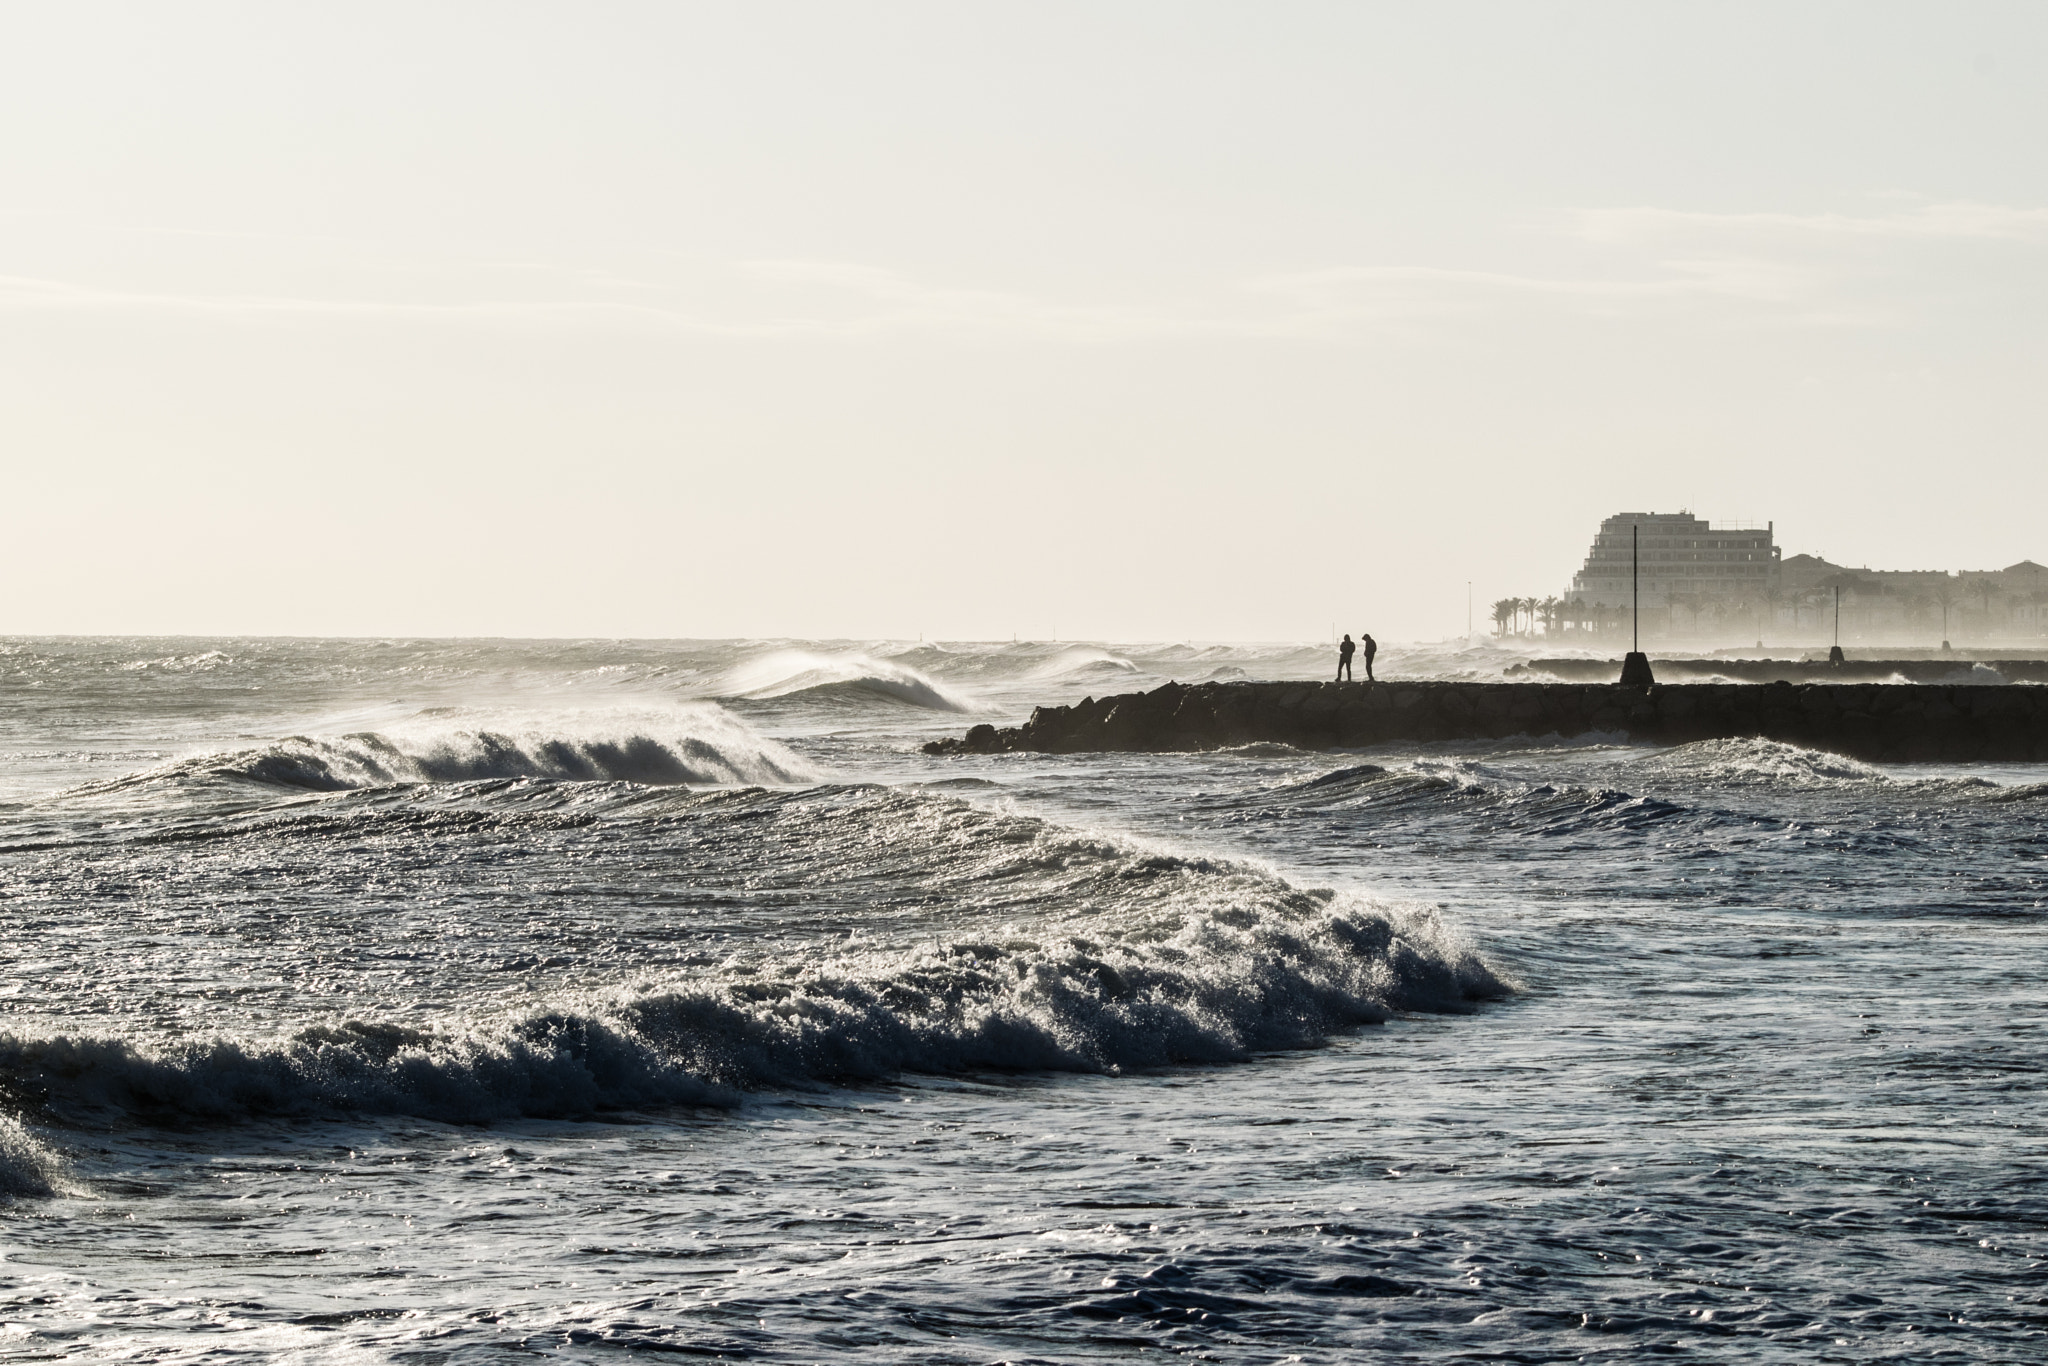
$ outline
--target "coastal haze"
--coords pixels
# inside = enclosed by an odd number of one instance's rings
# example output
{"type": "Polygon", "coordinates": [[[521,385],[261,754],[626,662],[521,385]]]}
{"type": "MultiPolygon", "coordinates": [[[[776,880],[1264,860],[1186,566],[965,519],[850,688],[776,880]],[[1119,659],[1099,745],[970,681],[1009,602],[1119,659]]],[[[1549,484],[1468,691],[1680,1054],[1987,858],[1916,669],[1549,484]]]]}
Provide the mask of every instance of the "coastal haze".
{"type": "Polygon", "coordinates": [[[0,373],[10,526],[0,545],[0,629],[36,633],[1324,640],[1334,621],[1399,640],[1462,633],[1467,599],[1556,593],[1575,572],[1592,523],[1627,508],[1776,523],[1783,542],[1852,566],[1975,569],[2039,557],[2048,172],[2033,143],[2048,118],[2048,19],[2029,5],[1655,8],[1618,4],[1384,6],[1058,5],[1011,13],[946,5],[549,8],[84,4],[23,10],[0,57],[0,373]]]}
{"type": "Polygon", "coordinates": [[[1963,571],[1843,566],[1811,553],[1788,554],[1776,541],[1774,524],[1715,524],[1691,513],[1624,512],[1603,519],[1578,573],[1560,595],[1501,598],[1487,611],[1495,636],[1580,651],[1644,642],[1668,651],[1721,648],[1718,653],[1816,648],[1875,647],[1898,659],[1934,654],[1954,659],[1958,641],[1975,651],[2048,652],[2048,567],[2027,559],[1998,568],[1963,571]]]}
{"type": "Polygon", "coordinates": [[[2048,11],[2020,5],[1070,5],[146,6],[84,3],[12,14],[0,64],[0,1032],[0,1358],[477,1366],[646,1354],[768,1363],[1640,1361],[2008,1363],[2048,1359],[2048,1040],[2037,981],[2048,952],[2048,546],[2041,520],[2048,297],[2048,11]]]}

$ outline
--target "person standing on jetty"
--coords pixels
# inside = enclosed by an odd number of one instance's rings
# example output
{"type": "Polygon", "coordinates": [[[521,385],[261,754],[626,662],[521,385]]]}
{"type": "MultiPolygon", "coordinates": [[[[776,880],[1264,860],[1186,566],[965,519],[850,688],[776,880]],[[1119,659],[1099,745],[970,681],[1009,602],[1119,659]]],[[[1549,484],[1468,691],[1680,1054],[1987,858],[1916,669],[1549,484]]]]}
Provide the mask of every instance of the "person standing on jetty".
{"type": "Polygon", "coordinates": [[[1365,666],[1367,670],[1368,682],[1374,682],[1373,667],[1373,662],[1377,649],[1376,640],[1368,633],[1362,633],[1361,643],[1363,648],[1365,666]]]}
{"type": "Polygon", "coordinates": [[[1336,681],[1345,681],[1352,671],[1352,660],[1356,647],[1349,633],[1345,634],[1339,647],[1339,658],[1336,681]]]}

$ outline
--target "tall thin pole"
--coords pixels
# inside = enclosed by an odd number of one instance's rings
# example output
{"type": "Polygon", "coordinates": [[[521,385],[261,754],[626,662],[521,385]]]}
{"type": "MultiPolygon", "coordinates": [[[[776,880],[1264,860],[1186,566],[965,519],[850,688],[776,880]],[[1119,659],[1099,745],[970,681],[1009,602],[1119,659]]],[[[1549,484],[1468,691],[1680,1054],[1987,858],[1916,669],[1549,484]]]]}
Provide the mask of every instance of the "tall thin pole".
{"type": "Polygon", "coordinates": [[[1633,636],[1632,651],[1640,653],[1639,606],[1639,526],[1632,526],[1632,632],[1633,636]]]}
{"type": "Polygon", "coordinates": [[[1834,637],[1833,644],[1839,647],[1840,604],[1841,596],[1841,588],[1839,584],[1835,589],[1834,637]]]}

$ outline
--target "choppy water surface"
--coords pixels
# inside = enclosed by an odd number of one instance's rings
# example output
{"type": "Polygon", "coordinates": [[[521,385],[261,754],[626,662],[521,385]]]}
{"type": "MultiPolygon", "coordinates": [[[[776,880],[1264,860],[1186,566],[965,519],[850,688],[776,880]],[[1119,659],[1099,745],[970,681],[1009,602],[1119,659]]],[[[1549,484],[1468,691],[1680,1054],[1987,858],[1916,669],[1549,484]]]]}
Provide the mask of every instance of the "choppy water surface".
{"type": "MultiPolygon", "coordinates": [[[[1218,1361],[1679,1359],[2034,1362],[2048,1357],[2044,953],[2048,771],[1885,769],[1757,740],[1657,749],[1541,742],[1321,755],[1268,746],[1210,755],[924,758],[919,743],[981,720],[1174,679],[1317,676],[1323,651],[1238,647],[13,640],[0,653],[0,1356],[490,1361],[642,1351],[764,1361],[1092,1361],[1163,1350],[1218,1361]]],[[[1497,677],[1503,651],[1388,650],[1385,672],[1497,677]]]]}

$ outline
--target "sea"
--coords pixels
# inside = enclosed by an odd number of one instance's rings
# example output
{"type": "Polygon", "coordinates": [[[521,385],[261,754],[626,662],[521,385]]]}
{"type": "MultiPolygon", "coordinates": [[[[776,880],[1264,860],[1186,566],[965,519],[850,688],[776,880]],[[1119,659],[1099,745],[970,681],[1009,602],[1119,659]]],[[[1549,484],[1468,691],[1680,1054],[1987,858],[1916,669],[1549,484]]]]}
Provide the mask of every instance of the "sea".
{"type": "MultiPolygon", "coordinates": [[[[927,757],[924,742],[1051,705],[1182,681],[1326,677],[1328,645],[7,638],[0,660],[0,1359],[72,1361],[1026,1363],[1182,1358],[1218,1362],[2048,1362],[2048,770],[1992,766],[1880,766],[1754,738],[1650,749],[1617,735],[1313,752],[1264,743],[1206,753],[927,757]]],[[[1384,648],[1381,677],[1496,679],[1527,650],[1463,641],[1384,648]]]]}

